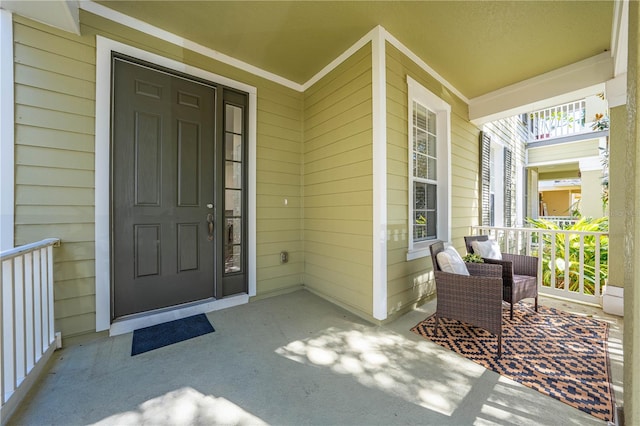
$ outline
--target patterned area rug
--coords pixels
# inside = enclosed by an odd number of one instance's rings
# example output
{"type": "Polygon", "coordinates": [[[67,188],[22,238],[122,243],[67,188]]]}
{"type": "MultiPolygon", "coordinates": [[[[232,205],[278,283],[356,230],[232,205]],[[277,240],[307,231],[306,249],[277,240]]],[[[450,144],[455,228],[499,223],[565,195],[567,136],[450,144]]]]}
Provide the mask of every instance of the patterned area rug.
{"type": "Polygon", "coordinates": [[[437,337],[433,332],[434,320],[432,316],[417,324],[412,331],[485,367],[605,421],[613,421],[613,390],[610,383],[609,357],[607,349],[608,323],[591,318],[567,313],[555,309],[540,306],[537,314],[530,305],[519,303],[514,310],[514,320],[509,320],[509,309],[503,309],[503,341],[502,356],[496,359],[497,337],[487,331],[458,321],[441,318],[437,337]]]}

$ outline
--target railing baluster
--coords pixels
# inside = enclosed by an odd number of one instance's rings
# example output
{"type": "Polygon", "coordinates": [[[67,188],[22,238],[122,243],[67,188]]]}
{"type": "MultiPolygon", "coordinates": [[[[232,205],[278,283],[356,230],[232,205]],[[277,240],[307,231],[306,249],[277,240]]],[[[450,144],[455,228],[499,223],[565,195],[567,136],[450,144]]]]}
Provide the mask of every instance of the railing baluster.
{"type": "Polygon", "coordinates": [[[28,390],[25,386],[31,386],[33,380],[26,380],[39,361],[46,362],[55,348],[52,344],[55,340],[53,300],[53,246],[60,240],[48,239],[39,242],[3,251],[0,263],[0,408],[3,420],[9,417],[28,390]]]}
{"type": "Polygon", "coordinates": [[[14,294],[13,290],[14,274],[14,263],[13,258],[3,262],[3,321],[2,325],[3,331],[3,382],[3,404],[10,397],[14,390],[15,376],[14,330],[14,294]]]}
{"type": "Polygon", "coordinates": [[[35,346],[36,363],[40,359],[40,355],[43,351],[42,341],[42,309],[40,285],[41,278],[40,263],[40,251],[33,251],[34,265],[34,269],[33,273],[34,283],[34,298],[35,320],[34,322],[35,346]]]}
{"type": "Polygon", "coordinates": [[[34,333],[34,310],[33,297],[34,293],[33,284],[33,257],[32,253],[26,253],[24,257],[25,275],[24,273],[25,283],[25,325],[27,333],[26,338],[26,364],[29,371],[35,366],[35,346],[34,342],[35,338],[34,333]]]}
{"type": "MultiPolygon", "coordinates": [[[[600,262],[595,262],[595,274],[594,294],[597,299],[600,296],[601,292],[600,266],[600,262]]],[[[600,238],[602,237],[596,234],[595,241],[595,258],[598,259],[600,258],[600,253],[601,243],[600,238]]]]}
{"type": "Polygon", "coordinates": [[[24,350],[25,346],[24,295],[24,280],[23,257],[16,257],[14,260],[14,313],[14,322],[15,344],[14,354],[15,358],[15,374],[16,374],[14,387],[17,388],[19,384],[23,381],[26,375],[25,356],[24,350]]]}
{"type": "Polygon", "coordinates": [[[564,242],[565,246],[564,253],[564,288],[566,293],[570,293],[570,285],[571,281],[570,272],[570,234],[564,234],[564,242]]]}
{"type": "Polygon", "coordinates": [[[551,275],[550,282],[550,286],[553,290],[557,288],[556,277],[556,246],[557,242],[556,235],[553,231],[549,231],[550,239],[551,243],[550,244],[550,254],[551,252],[550,260],[550,264],[549,264],[551,275]]]}
{"type": "Polygon", "coordinates": [[[573,231],[531,228],[505,228],[486,226],[473,226],[471,233],[479,235],[487,235],[499,242],[502,248],[511,253],[518,252],[540,257],[538,272],[539,287],[544,294],[567,297],[573,300],[597,304],[601,303],[599,299],[601,292],[601,274],[604,267],[601,263],[602,249],[602,238],[608,237],[608,233],[604,232],[573,231]],[[594,238],[595,259],[587,258],[585,251],[587,237],[594,238]],[[595,285],[592,293],[590,283],[586,285],[585,273],[595,272],[595,285]],[[579,252],[576,256],[571,254],[572,244],[572,237],[578,246],[579,252]],[[564,274],[564,285],[558,285],[558,271],[564,274]],[[572,289],[572,273],[579,275],[576,281],[577,288],[572,289]],[[558,270],[556,263],[561,258],[564,262],[564,267],[558,270]],[[521,240],[525,242],[525,247],[521,248],[516,242],[521,240]],[[577,268],[571,266],[571,259],[579,263],[577,268]],[[593,270],[587,268],[585,262],[589,262],[589,268],[594,261],[593,270]],[[547,280],[543,279],[543,274],[546,270],[547,280]],[[545,238],[549,238],[549,247],[545,242],[545,238]],[[558,253],[564,249],[564,255],[558,253]],[[537,245],[533,240],[537,238],[537,245]]]}

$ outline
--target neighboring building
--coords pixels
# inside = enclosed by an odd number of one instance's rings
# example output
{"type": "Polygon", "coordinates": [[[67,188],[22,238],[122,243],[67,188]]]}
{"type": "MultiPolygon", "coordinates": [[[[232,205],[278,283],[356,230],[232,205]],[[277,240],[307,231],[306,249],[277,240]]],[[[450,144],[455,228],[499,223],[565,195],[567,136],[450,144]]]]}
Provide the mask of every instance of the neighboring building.
{"type": "MultiPolygon", "coordinates": [[[[482,224],[500,227],[523,226],[528,218],[546,217],[556,221],[566,221],[575,216],[600,217],[608,214],[603,198],[604,156],[608,149],[608,105],[601,92],[581,100],[490,122],[483,126],[481,167],[483,179],[482,196],[482,224]],[[604,118],[605,130],[596,125],[596,117],[604,118]]],[[[603,90],[604,86],[595,86],[592,91],[603,90]]]]}

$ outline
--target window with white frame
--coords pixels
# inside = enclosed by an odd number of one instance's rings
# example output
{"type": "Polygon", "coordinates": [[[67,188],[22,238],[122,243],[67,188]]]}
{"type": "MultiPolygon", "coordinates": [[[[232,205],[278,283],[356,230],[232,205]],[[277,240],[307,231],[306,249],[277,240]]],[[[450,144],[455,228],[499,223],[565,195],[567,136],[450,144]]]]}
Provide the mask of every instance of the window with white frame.
{"type": "Polygon", "coordinates": [[[436,241],[448,241],[449,237],[450,192],[449,187],[450,161],[450,106],[407,75],[408,95],[408,154],[408,177],[409,207],[408,211],[409,241],[407,261],[429,255],[429,245],[436,241]]]}

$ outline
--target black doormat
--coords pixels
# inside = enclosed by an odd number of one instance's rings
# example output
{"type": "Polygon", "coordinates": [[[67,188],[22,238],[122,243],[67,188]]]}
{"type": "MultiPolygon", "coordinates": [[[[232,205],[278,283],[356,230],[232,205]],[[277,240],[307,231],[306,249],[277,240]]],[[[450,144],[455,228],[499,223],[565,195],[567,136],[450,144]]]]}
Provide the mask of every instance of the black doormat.
{"type": "Polygon", "coordinates": [[[205,314],[197,315],[164,323],[140,329],[134,331],[132,343],[131,356],[139,354],[213,332],[215,331],[213,327],[208,320],[205,314]]]}

